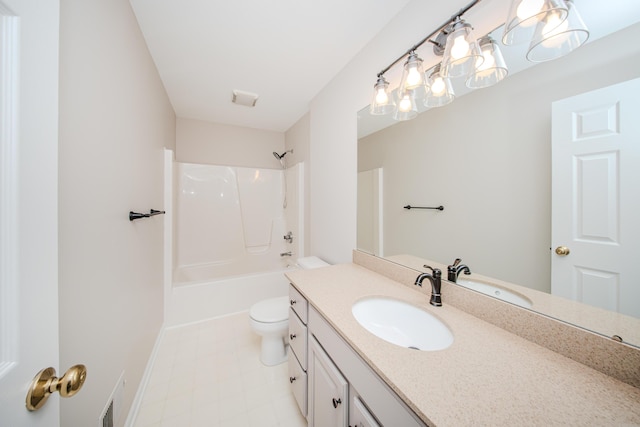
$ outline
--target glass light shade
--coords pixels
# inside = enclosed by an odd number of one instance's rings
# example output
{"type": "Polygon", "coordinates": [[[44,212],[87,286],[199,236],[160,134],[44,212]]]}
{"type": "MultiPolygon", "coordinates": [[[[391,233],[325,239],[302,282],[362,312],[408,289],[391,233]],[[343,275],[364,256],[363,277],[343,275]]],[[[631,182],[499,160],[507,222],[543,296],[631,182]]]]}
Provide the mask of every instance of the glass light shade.
{"type": "Polygon", "coordinates": [[[483,88],[491,86],[503,80],[508,74],[508,70],[499,46],[491,37],[485,36],[478,41],[484,60],[480,63],[466,81],[466,86],[473,89],[483,88]]]}
{"type": "Polygon", "coordinates": [[[470,25],[461,20],[457,20],[448,28],[449,34],[447,35],[442,65],[442,73],[449,77],[457,77],[466,76],[473,71],[478,61],[483,61],[482,55],[476,41],[472,35],[472,29],[470,25]]]}
{"type": "Polygon", "coordinates": [[[398,96],[397,107],[394,114],[393,118],[398,121],[403,121],[410,120],[414,118],[418,115],[418,110],[413,91],[409,90],[403,90],[405,91],[398,90],[398,96]]]}
{"type": "Polygon", "coordinates": [[[560,20],[564,20],[568,13],[568,8],[563,0],[512,0],[511,3],[508,16],[504,26],[504,32],[502,42],[506,45],[512,45],[532,41],[537,24],[543,22],[548,22],[554,19],[553,15],[558,16],[560,20]]]}
{"type": "Polygon", "coordinates": [[[576,49],[586,42],[589,36],[589,32],[574,4],[569,0],[565,0],[569,13],[565,20],[561,20],[561,16],[556,16],[546,24],[542,22],[537,25],[535,33],[526,56],[529,61],[534,62],[542,62],[555,59],[565,55],[576,49]]]}
{"type": "Polygon", "coordinates": [[[423,61],[415,52],[411,52],[407,60],[404,65],[404,69],[400,83],[399,90],[401,92],[408,90],[413,90],[425,84],[424,80],[423,61]]]}
{"type": "Polygon", "coordinates": [[[434,69],[434,70],[429,77],[429,91],[423,104],[427,107],[438,107],[446,105],[452,102],[455,97],[454,91],[450,80],[447,76],[443,76],[441,72],[441,67],[439,63],[434,69]]]}
{"type": "Polygon", "coordinates": [[[370,114],[375,115],[383,115],[391,113],[395,111],[396,105],[392,95],[389,89],[389,84],[383,76],[379,76],[377,81],[374,87],[374,91],[371,104],[370,105],[370,114]]]}

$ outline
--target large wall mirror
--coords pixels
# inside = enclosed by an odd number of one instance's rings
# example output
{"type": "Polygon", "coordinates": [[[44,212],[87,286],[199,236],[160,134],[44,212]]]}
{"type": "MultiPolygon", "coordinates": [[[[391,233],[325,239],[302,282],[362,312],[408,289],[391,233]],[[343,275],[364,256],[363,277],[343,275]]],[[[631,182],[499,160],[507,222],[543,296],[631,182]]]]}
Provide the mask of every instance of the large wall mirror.
{"type": "MultiPolygon", "coordinates": [[[[458,257],[476,273],[524,286],[538,292],[551,293],[553,244],[551,236],[552,188],[551,146],[552,124],[552,104],[557,101],[640,77],[640,47],[635,41],[640,39],[640,18],[636,7],[635,17],[613,30],[610,34],[591,41],[566,57],[533,66],[512,75],[495,86],[468,93],[446,106],[425,111],[411,121],[391,123],[380,116],[370,116],[365,108],[359,114],[358,171],[376,191],[366,197],[365,204],[378,203],[378,209],[358,208],[358,249],[396,261],[399,255],[407,254],[449,265],[458,257]],[[444,206],[444,211],[404,209],[405,205],[422,206],[444,206]]],[[[562,314],[552,313],[558,318],[610,336],[611,330],[599,331],[592,321],[582,325],[573,317],[564,320],[562,314]]],[[[636,192],[640,204],[640,186],[636,182],[620,184],[636,192]]],[[[624,342],[640,347],[640,339],[627,337],[624,342]]],[[[599,2],[601,8],[613,7],[613,3],[599,2]]],[[[640,234],[624,238],[640,240],[640,234]]],[[[640,314],[640,299],[634,303],[640,314]]],[[[640,281],[633,277],[635,287],[640,281]]]]}

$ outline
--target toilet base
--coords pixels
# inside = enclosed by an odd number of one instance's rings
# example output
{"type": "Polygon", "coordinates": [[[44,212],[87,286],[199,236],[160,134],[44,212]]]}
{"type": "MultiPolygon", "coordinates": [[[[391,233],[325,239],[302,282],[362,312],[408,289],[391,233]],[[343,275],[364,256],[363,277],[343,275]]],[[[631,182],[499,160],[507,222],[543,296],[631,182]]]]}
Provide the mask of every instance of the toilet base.
{"type": "Polygon", "coordinates": [[[281,364],[287,361],[287,347],[285,344],[282,336],[273,335],[267,336],[262,336],[260,360],[265,366],[273,366],[281,364]]]}

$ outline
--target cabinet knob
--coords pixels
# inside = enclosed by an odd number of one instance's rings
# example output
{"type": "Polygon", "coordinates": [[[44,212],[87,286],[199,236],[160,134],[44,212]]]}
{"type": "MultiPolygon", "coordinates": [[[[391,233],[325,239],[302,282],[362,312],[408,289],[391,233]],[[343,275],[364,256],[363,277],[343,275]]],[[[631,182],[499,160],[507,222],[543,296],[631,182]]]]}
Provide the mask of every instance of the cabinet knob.
{"type": "Polygon", "coordinates": [[[290,377],[289,379],[290,383],[293,383],[296,379],[296,377],[290,377]]]}
{"type": "Polygon", "coordinates": [[[296,334],[291,334],[289,335],[290,339],[291,340],[292,340],[296,338],[296,334]]]}
{"type": "Polygon", "coordinates": [[[332,401],[333,407],[336,408],[342,403],[340,398],[337,399],[333,398],[332,401]]]}
{"type": "Polygon", "coordinates": [[[292,299],[290,301],[290,305],[294,306],[292,305],[296,304],[297,301],[292,299]]]}

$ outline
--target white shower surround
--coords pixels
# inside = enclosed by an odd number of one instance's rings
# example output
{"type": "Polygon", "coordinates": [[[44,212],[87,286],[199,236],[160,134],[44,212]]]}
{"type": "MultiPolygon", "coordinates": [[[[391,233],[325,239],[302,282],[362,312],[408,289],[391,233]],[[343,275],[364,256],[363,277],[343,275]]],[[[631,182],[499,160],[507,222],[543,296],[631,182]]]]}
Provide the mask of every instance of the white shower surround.
{"type": "Polygon", "coordinates": [[[293,245],[288,244],[282,237],[289,231],[285,223],[283,204],[283,170],[207,165],[177,162],[176,239],[176,264],[174,270],[174,287],[207,280],[280,270],[286,267],[288,258],[279,256],[283,252],[293,251],[293,245]]]}
{"type": "Polygon", "coordinates": [[[233,167],[172,162],[175,173],[174,188],[175,219],[167,223],[175,227],[173,250],[173,271],[167,283],[165,325],[170,326],[193,322],[247,310],[252,304],[266,298],[286,295],[288,283],[283,273],[294,266],[296,258],[303,256],[304,241],[300,232],[303,228],[303,164],[299,163],[285,170],[233,167]],[[284,176],[287,180],[287,208],[283,209],[284,176]],[[290,230],[295,238],[290,244],[282,237],[290,230]],[[292,257],[281,257],[279,253],[292,251],[292,257]],[[186,215],[182,212],[186,208],[192,210],[186,215]]]}

